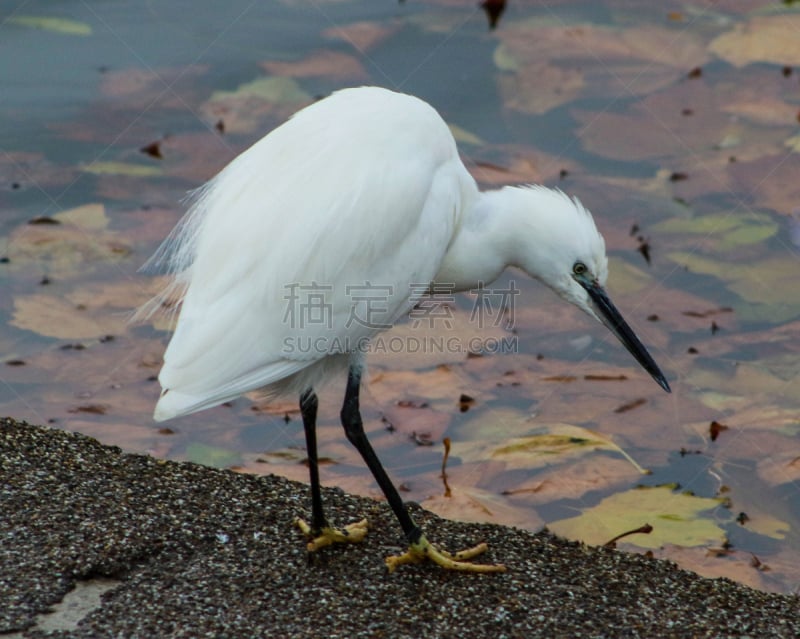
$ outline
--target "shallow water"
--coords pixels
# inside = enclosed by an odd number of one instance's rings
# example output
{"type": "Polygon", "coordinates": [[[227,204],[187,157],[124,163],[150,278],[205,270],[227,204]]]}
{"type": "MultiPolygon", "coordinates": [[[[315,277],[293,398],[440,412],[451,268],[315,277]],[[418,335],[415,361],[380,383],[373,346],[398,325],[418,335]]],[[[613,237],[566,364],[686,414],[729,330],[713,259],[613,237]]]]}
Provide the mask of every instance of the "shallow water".
{"type": "MultiPolygon", "coordinates": [[[[159,362],[168,337],[162,325],[128,326],[126,316],[158,288],[137,270],[181,215],[180,199],[243,149],[315,97],[344,86],[379,83],[431,101],[455,129],[466,164],[485,188],[513,182],[544,182],[578,195],[595,214],[611,257],[610,293],[670,379],[674,393],[665,395],[606,332],[517,271],[506,272],[493,289],[517,288],[512,320],[479,330],[470,319],[476,296],[460,295],[454,305],[455,326],[438,326],[413,337],[477,339],[487,352],[375,353],[362,405],[372,441],[405,495],[442,514],[536,527],[547,523],[560,533],[600,543],[646,522],[654,526],[655,551],[704,574],[728,576],[760,588],[790,592],[797,589],[800,508],[797,397],[800,300],[790,222],[799,198],[796,126],[800,56],[792,40],[773,48],[783,24],[797,24],[799,14],[728,2],[701,13],[663,6],[633,10],[625,3],[562,3],[546,9],[513,2],[493,32],[479,8],[443,0],[426,2],[327,2],[215,3],[17,2],[0,25],[0,242],[2,297],[0,411],[25,420],[83,432],[132,451],[305,479],[303,439],[294,400],[270,408],[248,399],[158,426],[151,421],[159,362]],[[447,469],[450,498],[440,476],[445,436],[453,446],[447,469]],[[659,522],[678,519],[686,524],[658,538],[659,522]],[[493,353],[494,345],[512,337],[510,352],[493,353]],[[139,151],[156,142],[161,160],[139,151]],[[711,422],[726,426],[712,442],[711,422]],[[612,499],[641,496],[638,506],[612,499]]],[[[324,482],[378,497],[378,490],[336,423],[342,383],[333,383],[321,395],[320,441],[324,482]]],[[[618,543],[632,551],[653,545],[641,534],[618,543]]],[[[408,324],[391,333],[408,344],[408,324]]]]}

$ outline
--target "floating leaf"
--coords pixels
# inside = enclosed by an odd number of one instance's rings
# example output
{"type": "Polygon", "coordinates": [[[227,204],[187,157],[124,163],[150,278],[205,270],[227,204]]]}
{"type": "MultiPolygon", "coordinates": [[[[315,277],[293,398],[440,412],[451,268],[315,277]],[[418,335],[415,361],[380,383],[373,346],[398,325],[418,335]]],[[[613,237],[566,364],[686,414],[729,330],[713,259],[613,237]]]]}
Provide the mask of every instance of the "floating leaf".
{"type": "Polygon", "coordinates": [[[383,21],[379,22],[362,21],[343,25],[336,25],[321,32],[324,37],[343,41],[356,50],[362,55],[381,43],[395,33],[400,27],[401,21],[391,22],[383,21]]]}
{"type": "Polygon", "coordinates": [[[454,124],[448,124],[450,130],[456,141],[463,144],[468,144],[478,146],[484,145],[485,143],[480,137],[454,124]]]}
{"type": "Polygon", "coordinates": [[[800,180],[796,179],[800,171],[800,153],[787,153],[781,150],[772,154],[763,156],[748,162],[738,161],[729,165],[729,170],[733,184],[758,202],[760,206],[768,207],[783,215],[790,215],[797,210],[800,200],[800,180]]]}
{"type": "Polygon", "coordinates": [[[683,546],[699,546],[713,543],[720,544],[725,538],[724,531],[711,520],[703,517],[703,513],[719,506],[721,499],[703,498],[675,492],[668,486],[639,488],[610,496],[595,506],[585,509],[579,516],[548,523],[548,528],[557,534],[593,545],[601,545],[622,532],[634,529],[648,522],[654,529],[649,535],[633,535],[625,538],[624,542],[644,548],[658,548],[668,543],[683,546]]]}
{"type": "Polygon", "coordinates": [[[493,60],[497,68],[502,71],[517,71],[520,65],[508,46],[502,43],[495,49],[493,56],[493,60]]]}
{"type": "Polygon", "coordinates": [[[55,225],[28,225],[15,229],[9,238],[10,269],[26,272],[34,262],[39,269],[43,267],[52,275],[56,274],[60,280],[70,279],[79,275],[87,275],[89,271],[104,262],[121,260],[130,255],[131,249],[119,239],[119,234],[101,228],[106,221],[102,205],[86,205],[54,216],[55,221],[62,222],[55,225]]]}
{"type": "Polygon", "coordinates": [[[778,15],[774,16],[756,16],[746,23],[736,25],[733,30],[714,39],[709,46],[710,51],[734,65],[740,67],[757,62],[767,62],[784,65],[800,66],[800,39],[797,34],[800,30],[800,15],[778,15]]]}
{"type": "Polygon", "coordinates": [[[265,120],[284,119],[301,107],[306,105],[312,101],[311,95],[303,90],[293,77],[265,76],[240,85],[234,91],[216,91],[202,107],[202,111],[214,122],[222,118],[226,132],[245,133],[249,134],[263,129],[265,120]]]}
{"type": "Polygon", "coordinates": [[[212,446],[197,442],[192,442],[187,446],[186,453],[186,458],[192,462],[216,468],[225,468],[236,465],[240,463],[240,455],[230,450],[212,446]]]}
{"type": "Polygon", "coordinates": [[[786,449],[780,452],[770,454],[760,461],[757,466],[758,475],[763,480],[774,486],[787,485],[800,481],[800,452],[788,443],[786,449]]]}
{"type": "Polygon", "coordinates": [[[785,539],[790,530],[789,524],[768,513],[762,512],[757,512],[749,510],[749,517],[745,526],[747,530],[774,539],[785,539]]]}
{"type": "Polygon", "coordinates": [[[14,313],[9,324],[50,337],[65,339],[79,339],[96,338],[111,334],[124,332],[125,319],[122,315],[101,314],[59,298],[41,294],[26,295],[14,298],[14,313]]]}
{"type": "Polygon", "coordinates": [[[635,266],[627,261],[610,255],[609,260],[609,290],[616,295],[625,295],[638,293],[650,289],[653,285],[653,277],[649,273],[642,269],[635,266]]]}
{"type": "Polygon", "coordinates": [[[22,26],[69,35],[87,36],[92,34],[92,30],[91,26],[85,23],[65,18],[27,15],[13,15],[5,19],[6,23],[14,24],[22,26]]]}
{"type": "Polygon", "coordinates": [[[431,444],[440,442],[451,420],[451,413],[436,410],[428,406],[419,407],[412,404],[398,403],[393,406],[386,407],[383,412],[383,420],[387,428],[398,431],[411,437],[416,441],[422,441],[431,444]]]}
{"type": "Polygon", "coordinates": [[[737,247],[761,242],[775,235],[778,231],[778,225],[770,216],[753,212],[726,212],[700,216],[692,218],[672,218],[659,223],[654,226],[655,230],[666,233],[681,233],[705,236],[710,236],[716,250],[726,252],[737,247]]]}
{"type": "Polygon", "coordinates": [[[578,97],[585,84],[582,71],[572,68],[562,68],[543,61],[525,65],[520,73],[500,76],[499,81],[501,91],[504,97],[504,104],[509,108],[525,113],[537,115],[543,114],[578,97]]]}
{"type": "Polygon", "coordinates": [[[742,320],[763,320],[777,323],[800,316],[800,297],[788,293],[796,290],[796,259],[792,256],[768,258],[757,263],[735,263],[704,257],[695,253],[673,252],[668,257],[693,272],[716,277],[727,284],[728,288],[748,304],[734,304],[737,315],[742,320]]]}
{"type": "Polygon", "coordinates": [[[95,203],[97,204],[89,204],[66,210],[54,215],[54,218],[63,223],[68,223],[86,230],[103,230],[107,228],[109,220],[106,214],[103,204],[95,203]]]}
{"type": "Polygon", "coordinates": [[[294,61],[268,61],[261,64],[262,68],[272,75],[277,76],[304,77],[320,77],[361,81],[368,79],[369,75],[357,57],[338,51],[325,50],[314,53],[305,58],[294,61]]]}
{"type": "Polygon", "coordinates": [[[277,76],[260,77],[248,83],[241,84],[233,91],[216,91],[210,98],[211,102],[245,98],[256,98],[274,103],[297,104],[309,101],[312,97],[303,90],[297,82],[292,78],[277,76]]]}
{"type": "Polygon", "coordinates": [[[472,442],[455,442],[452,446],[452,454],[461,457],[463,461],[480,461],[489,460],[503,462],[508,469],[541,467],[599,450],[612,450],[621,454],[642,474],[648,473],[622,449],[599,433],[580,427],[567,424],[553,424],[532,435],[512,438],[499,442],[476,441],[472,442]]]}
{"type": "Polygon", "coordinates": [[[505,525],[536,529],[541,528],[543,522],[535,510],[529,507],[521,507],[513,505],[506,499],[494,493],[474,487],[470,487],[453,484],[450,497],[439,494],[430,496],[421,502],[422,506],[442,517],[464,522],[496,522],[505,525]]]}
{"type": "Polygon", "coordinates": [[[635,26],[623,29],[586,23],[566,24],[562,21],[550,24],[538,17],[531,20],[523,20],[508,26],[499,33],[502,42],[494,54],[494,62],[501,70],[513,72],[500,75],[499,82],[506,106],[527,113],[540,114],[567,103],[582,94],[609,95],[616,99],[621,95],[643,95],[673,84],[689,65],[703,63],[708,57],[702,39],[687,30],[677,33],[673,29],[650,25],[635,26]]]}
{"type": "MultiPolygon", "coordinates": [[[[677,84],[657,93],[652,93],[632,105],[623,114],[605,110],[598,112],[575,109],[571,111],[581,125],[578,134],[586,149],[607,158],[629,161],[695,154],[712,149],[716,149],[727,136],[738,135],[747,130],[743,123],[732,122],[719,116],[719,103],[725,98],[719,92],[702,81],[677,84]],[[708,107],[690,117],[681,114],[687,104],[704,104],[708,107]]],[[[676,173],[671,170],[670,177],[676,173]]]]}
{"type": "Polygon", "coordinates": [[[108,161],[110,162],[94,162],[91,164],[83,166],[82,170],[89,173],[100,175],[119,175],[131,177],[149,177],[162,175],[162,169],[156,166],[129,163],[108,161]]]}

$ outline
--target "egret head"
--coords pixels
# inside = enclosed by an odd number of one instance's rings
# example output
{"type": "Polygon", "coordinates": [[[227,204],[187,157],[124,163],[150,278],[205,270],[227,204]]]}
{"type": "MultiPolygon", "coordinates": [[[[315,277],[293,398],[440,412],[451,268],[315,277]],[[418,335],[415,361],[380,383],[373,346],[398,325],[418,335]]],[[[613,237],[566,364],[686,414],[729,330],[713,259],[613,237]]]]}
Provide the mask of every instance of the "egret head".
{"type": "Polygon", "coordinates": [[[533,186],[518,189],[522,205],[528,207],[528,214],[521,216],[529,227],[522,230],[518,244],[518,265],[554,290],[559,296],[580,308],[606,326],[662,388],[668,392],[670,388],[663,374],[644,346],[611,301],[604,288],[608,274],[608,262],[603,238],[598,231],[591,215],[577,199],[570,198],[560,191],[533,186]]]}

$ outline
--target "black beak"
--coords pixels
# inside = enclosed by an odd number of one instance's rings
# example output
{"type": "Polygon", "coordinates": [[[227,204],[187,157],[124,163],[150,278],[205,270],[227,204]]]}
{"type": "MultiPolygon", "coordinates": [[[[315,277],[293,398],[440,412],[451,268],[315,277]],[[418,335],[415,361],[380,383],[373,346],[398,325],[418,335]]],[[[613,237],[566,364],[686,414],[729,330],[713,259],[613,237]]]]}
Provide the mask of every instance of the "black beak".
{"type": "Polygon", "coordinates": [[[597,282],[589,281],[577,277],[575,278],[588,293],[598,316],[606,327],[613,333],[640,364],[666,392],[672,392],[664,375],[645,347],[630,327],[625,321],[604,290],[597,282]]]}

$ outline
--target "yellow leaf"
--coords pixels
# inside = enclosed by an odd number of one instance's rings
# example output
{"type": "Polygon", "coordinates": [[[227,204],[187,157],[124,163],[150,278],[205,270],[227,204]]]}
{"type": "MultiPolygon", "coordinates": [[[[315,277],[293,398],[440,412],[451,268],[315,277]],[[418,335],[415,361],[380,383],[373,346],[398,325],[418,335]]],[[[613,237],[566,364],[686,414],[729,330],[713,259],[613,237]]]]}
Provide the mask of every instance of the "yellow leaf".
{"type": "Polygon", "coordinates": [[[519,68],[519,63],[509,48],[509,47],[502,43],[495,49],[493,56],[493,60],[497,68],[502,71],[517,71],[519,68]]]}
{"type": "Polygon", "coordinates": [[[622,259],[610,255],[609,260],[609,272],[611,273],[609,285],[609,289],[615,294],[625,295],[638,293],[648,289],[653,286],[653,280],[652,275],[628,262],[622,259]]]}
{"type": "Polygon", "coordinates": [[[738,246],[758,243],[776,234],[778,230],[778,226],[770,216],[751,212],[741,213],[722,212],[693,218],[671,218],[657,224],[654,229],[661,232],[681,234],[691,234],[711,237],[717,250],[726,252],[738,246]]]}
{"type": "Polygon", "coordinates": [[[695,253],[681,252],[674,252],[667,255],[670,259],[693,272],[716,277],[726,284],[728,288],[746,303],[739,303],[734,305],[738,318],[744,320],[763,320],[772,323],[782,322],[800,315],[800,296],[793,294],[797,290],[796,281],[796,260],[792,256],[768,258],[756,263],[734,263],[705,257],[695,253]]]}
{"type": "Polygon", "coordinates": [[[55,214],[53,217],[63,223],[71,224],[86,230],[103,230],[107,228],[109,221],[104,208],[103,204],[97,203],[80,206],[55,214]]]}
{"type": "Polygon", "coordinates": [[[556,463],[597,450],[612,450],[621,454],[642,474],[648,473],[640,466],[621,448],[600,434],[584,428],[567,424],[551,424],[532,436],[510,438],[499,443],[483,440],[468,442],[457,442],[452,445],[452,455],[460,457],[465,461],[480,461],[489,460],[505,462],[506,469],[529,469],[556,463]]]}
{"type": "Polygon", "coordinates": [[[454,124],[448,124],[450,130],[456,141],[460,143],[464,143],[479,146],[486,143],[478,136],[454,124]]]}
{"type": "Polygon", "coordinates": [[[198,442],[192,442],[187,446],[186,453],[186,458],[190,461],[199,464],[216,468],[226,468],[234,465],[240,463],[240,457],[238,453],[222,448],[208,445],[198,442]]]}
{"type": "Polygon", "coordinates": [[[15,297],[13,316],[10,323],[16,327],[28,330],[50,337],[65,339],[88,339],[101,337],[108,334],[119,334],[125,331],[125,318],[122,314],[116,315],[109,314],[103,315],[93,313],[83,305],[71,303],[63,299],[41,294],[15,297]]]}
{"type": "Polygon", "coordinates": [[[15,15],[6,19],[7,23],[69,35],[87,36],[92,34],[92,29],[90,25],[80,22],[64,18],[28,15],[15,15]]]}
{"type": "Polygon", "coordinates": [[[149,177],[162,175],[162,171],[159,167],[139,164],[111,161],[113,162],[95,162],[91,164],[83,166],[82,170],[89,173],[102,175],[106,174],[115,175],[122,175],[132,177],[149,177]]]}
{"type": "Polygon", "coordinates": [[[746,524],[746,529],[757,534],[776,539],[785,539],[790,530],[789,524],[771,515],[761,512],[755,513],[751,511],[748,513],[750,517],[746,524]]]}
{"type": "Polygon", "coordinates": [[[740,67],[756,62],[765,62],[784,65],[800,65],[800,39],[797,34],[800,30],[800,15],[780,15],[778,16],[756,16],[745,24],[739,24],[731,31],[721,35],[712,41],[709,47],[711,51],[735,66],[740,67]]]}
{"type": "Polygon", "coordinates": [[[276,76],[268,76],[259,78],[239,86],[233,91],[215,91],[210,100],[213,102],[239,98],[258,98],[269,102],[295,104],[309,101],[312,97],[303,90],[293,78],[276,76]]]}
{"type": "Polygon", "coordinates": [[[621,533],[649,524],[654,528],[650,534],[636,534],[624,538],[624,542],[645,548],[658,548],[668,543],[683,546],[696,546],[722,543],[725,537],[724,531],[710,519],[701,517],[701,513],[717,507],[723,500],[703,498],[675,492],[668,486],[639,488],[610,496],[595,506],[585,509],[580,515],[548,524],[548,528],[557,534],[572,539],[579,540],[591,545],[602,545],[621,533]]]}

